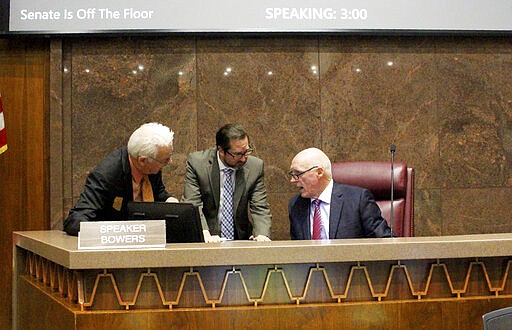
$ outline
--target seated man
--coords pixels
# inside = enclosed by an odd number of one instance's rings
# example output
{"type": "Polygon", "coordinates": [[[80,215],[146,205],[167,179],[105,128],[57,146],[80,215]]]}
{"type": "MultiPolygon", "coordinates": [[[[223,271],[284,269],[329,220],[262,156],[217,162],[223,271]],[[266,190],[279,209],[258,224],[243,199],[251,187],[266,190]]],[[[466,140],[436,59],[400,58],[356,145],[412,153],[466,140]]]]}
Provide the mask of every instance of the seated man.
{"type": "Polygon", "coordinates": [[[291,199],[289,205],[290,237],[295,240],[353,238],[392,237],[392,232],[385,219],[381,216],[381,212],[370,191],[359,187],[335,183],[332,179],[331,163],[327,155],[317,148],[309,148],[298,153],[292,161],[289,173],[291,177],[290,182],[299,189],[299,194],[291,199]]]}
{"type": "Polygon", "coordinates": [[[184,192],[182,201],[192,203],[200,207],[205,242],[218,242],[221,238],[246,240],[251,239],[258,241],[268,241],[270,236],[271,218],[270,208],[267,200],[262,160],[250,155],[254,150],[250,147],[248,134],[243,126],[236,124],[228,124],[219,129],[216,135],[216,148],[195,152],[190,154],[187,161],[184,192]],[[252,223],[249,219],[248,210],[251,215],[252,223]]]}
{"type": "Polygon", "coordinates": [[[173,132],[166,126],[156,123],[146,123],[133,132],[126,147],[121,148],[109,155],[93,169],[87,177],[83,191],[74,207],[70,211],[64,222],[64,230],[71,235],[77,235],[80,228],[80,222],[87,221],[126,220],[128,216],[127,211],[127,202],[132,201],[178,201],[166,191],[162,179],[161,169],[172,161],[171,157],[173,152],[173,132]]]}

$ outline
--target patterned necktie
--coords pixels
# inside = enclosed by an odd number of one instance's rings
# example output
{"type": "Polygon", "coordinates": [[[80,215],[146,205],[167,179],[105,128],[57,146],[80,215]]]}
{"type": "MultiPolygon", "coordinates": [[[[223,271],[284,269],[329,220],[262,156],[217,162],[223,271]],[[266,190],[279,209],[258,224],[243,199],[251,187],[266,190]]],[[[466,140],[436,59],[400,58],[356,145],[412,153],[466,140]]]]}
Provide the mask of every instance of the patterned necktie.
{"type": "Polygon", "coordinates": [[[149,179],[148,175],[144,175],[141,183],[142,185],[141,189],[142,193],[142,200],[145,202],[153,202],[154,200],[153,192],[151,183],[149,179]]]}
{"type": "Polygon", "coordinates": [[[224,237],[228,239],[234,239],[234,227],[233,204],[233,186],[232,177],[233,169],[226,168],[223,169],[225,176],[225,181],[223,186],[222,195],[223,202],[222,206],[221,215],[221,237],[224,237]]]}
{"type": "Polygon", "coordinates": [[[312,239],[314,240],[318,240],[322,239],[322,226],[320,209],[320,205],[321,201],[317,199],[313,201],[314,206],[313,227],[313,232],[312,239]]]}

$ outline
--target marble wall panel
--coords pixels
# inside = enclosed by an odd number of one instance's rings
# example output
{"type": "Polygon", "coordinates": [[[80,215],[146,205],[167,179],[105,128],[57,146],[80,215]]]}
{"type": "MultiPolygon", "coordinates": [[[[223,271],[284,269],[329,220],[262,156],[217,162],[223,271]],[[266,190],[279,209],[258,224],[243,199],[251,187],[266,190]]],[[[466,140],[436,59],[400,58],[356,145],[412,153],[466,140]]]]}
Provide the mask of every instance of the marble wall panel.
{"type": "Polygon", "coordinates": [[[273,219],[272,218],[271,238],[274,240],[290,240],[290,227],[288,215],[288,203],[291,198],[295,195],[295,191],[290,193],[268,193],[268,200],[271,208],[273,219]]]}
{"type": "Polygon", "coordinates": [[[512,115],[512,62],[512,47],[507,49],[508,53],[502,55],[503,61],[500,73],[500,83],[499,87],[500,91],[500,106],[504,109],[504,113],[499,118],[503,121],[499,127],[498,134],[499,136],[503,154],[506,160],[503,163],[503,176],[501,180],[501,185],[508,187],[512,186],[512,115]]]}
{"type": "Polygon", "coordinates": [[[68,185],[63,183],[64,179],[63,172],[63,161],[64,155],[63,148],[66,144],[62,143],[63,139],[63,113],[62,109],[63,99],[63,86],[62,49],[62,41],[58,40],[50,43],[50,72],[54,73],[50,78],[49,84],[51,101],[49,114],[50,122],[54,127],[50,132],[50,154],[62,155],[62,157],[50,157],[50,177],[53,179],[49,181],[50,191],[52,191],[50,204],[55,206],[50,209],[50,228],[59,228],[61,219],[65,216],[64,199],[63,187],[68,185]]]}
{"type": "Polygon", "coordinates": [[[440,78],[438,83],[440,123],[441,156],[442,164],[440,172],[444,179],[441,185],[446,188],[496,187],[510,184],[511,174],[511,125],[512,121],[510,72],[512,67],[510,48],[505,48],[501,39],[486,39],[480,44],[468,44],[465,39],[443,44],[439,47],[438,68],[440,78]]]}
{"type": "Polygon", "coordinates": [[[72,50],[72,124],[73,196],[76,198],[82,189],[86,174],[106,155],[117,148],[126,144],[131,133],[144,122],[155,121],[163,123],[175,131],[176,149],[173,165],[164,170],[164,180],[170,192],[181,197],[185,156],[194,146],[189,143],[195,136],[195,65],[194,44],[191,40],[171,39],[147,39],[142,42],[135,42],[130,39],[81,39],[73,41],[72,50]]]}
{"type": "Polygon", "coordinates": [[[443,218],[441,215],[441,201],[440,197],[441,191],[440,189],[415,189],[414,200],[414,236],[438,236],[442,235],[443,222],[443,218]]]}
{"type": "Polygon", "coordinates": [[[195,141],[197,128],[196,93],[196,74],[195,43],[185,39],[175,39],[156,38],[143,40],[139,45],[144,63],[148,63],[152,68],[145,87],[144,106],[147,117],[146,121],[153,120],[164,122],[175,132],[173,161],[171,166],[164,168],[163,177],[168,190],[180,199],[183,189],[186,158],[189,152],[196,150],[196,145],[195,141]]]}
{"type": "Polygon", "coordinates": [[[398,145],[394,160],[403,161],[416,168],[416,184],[418,188],[438,186],[439,152],[436,106],[437,101],[436,84],[437,74],[435,64],[434,44],[431,40],[422,38],[334,38],[321,40],[320,55],[322,126],[322,145],[333,161],[350,160],[390,160],[390,143],[398,145]]]}
{"type": "Polygon", "coordinates": [[[477,233],[493,233],[512,232],[512,217],[510,209],[510,202],[512,199],[512,188],[473,188],[471,189],[445,189],[441,191],[441,216],[443,220],[442,235],[476,234],[477,233]]]}
{"type": "Polygon", "coordinates": [[[198,148],[202,149],[215,145],[215,132],[224,124],[234,122],[242,123],[248,130],[257,155],[265,161],[266,186],[269,192],[278,193],[294,191],[287,178],[291,160],[298,151],[310,146],[319,146],[321,141],[319,85],[318,72],[318,53],[317,40],[310,38],[247,38],[223,40],[213,39],[198,39],[198,52],[197,56],[198,68],[198,148]]]}

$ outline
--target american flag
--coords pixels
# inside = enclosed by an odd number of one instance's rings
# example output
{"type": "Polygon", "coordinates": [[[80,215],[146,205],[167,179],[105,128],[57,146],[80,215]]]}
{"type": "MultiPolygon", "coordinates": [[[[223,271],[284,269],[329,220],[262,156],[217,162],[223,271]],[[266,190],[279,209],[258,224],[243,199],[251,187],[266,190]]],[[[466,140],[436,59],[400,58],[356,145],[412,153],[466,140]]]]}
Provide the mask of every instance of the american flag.
{"type": "Polygon", "coordinates": [[[7,144],[6,133],[5,124],[4,120],[2,103],[1,98],[1,94],[0,97],[0,154],[1,154],[7,150],[7,144]]]}

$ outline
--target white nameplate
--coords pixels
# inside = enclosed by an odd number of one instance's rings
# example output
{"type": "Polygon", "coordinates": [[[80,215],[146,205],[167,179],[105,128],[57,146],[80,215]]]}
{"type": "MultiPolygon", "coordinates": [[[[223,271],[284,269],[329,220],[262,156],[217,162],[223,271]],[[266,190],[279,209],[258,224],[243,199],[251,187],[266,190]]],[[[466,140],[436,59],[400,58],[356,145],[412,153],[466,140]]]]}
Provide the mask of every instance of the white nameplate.
{"type": "Polygon", "coordinates": [[[136,221],[106,221],[84,222],[80,222],[80,231],[78,235],[78,249],[93,249],[142,248],[161,248],[165,247],[166,241],[165,220],[138,220],[136,221]]]}

